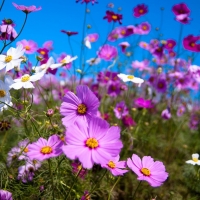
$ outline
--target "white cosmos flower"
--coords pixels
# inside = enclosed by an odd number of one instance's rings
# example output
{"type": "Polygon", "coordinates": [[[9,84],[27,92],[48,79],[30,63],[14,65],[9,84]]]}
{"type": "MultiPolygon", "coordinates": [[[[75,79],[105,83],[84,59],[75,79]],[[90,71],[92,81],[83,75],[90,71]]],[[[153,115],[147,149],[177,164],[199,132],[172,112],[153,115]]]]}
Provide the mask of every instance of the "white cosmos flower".
{"type": "Polygon", "coordinates": [[[31,83],[39,80],[44,76],[45,73],[44,72],[40,72],[30,76],[29,74],[26,74],[22,76],[22,77],[18,79],[14,79],[14,82],[10,87],[17,90],[23,88],[34,88],[34,85],[31,83]]]}
{"type": "Polygon", "coordinates": [[[17,66],[20,66],[20,64],[23,59],[21,58],[23,55],[25,51],[25,50],[22,45],[18,45],[17,48],[14,48],[12,47],[8,50],[6,55],[0,55],[0,70],[4,68],[5,66],[6,68],[6,72],[12,69],[17,66]]]}
{"type": "Polygon", "coordinates": [[[132,75],[128,75],[120,73],[121,74],[116,75],[123,81],[126,82],[130,81],[134,83],[138,84],[139,88],[141,85],[144,81],[143,79],[136,77],[135,77],[132,75]]]}
{"type": "Polygon", "coordinates": [[[92,58],[86,61],[86,63],[88,63],[90,65],[96,65],[100,63],[101,61],[101,59],[97,57],[98,58],[92,58]]]}
{"type": "Polygon", "coordinates": [[[55,69],[70,63],[78,58],[77,56],[73,57],[72,57],[68,55],[62,60],[61,61],[61,62],[57,64],[53,64],[49,67],[52,69],[55,69]]]}
{"type": "Polygon", "coordinates": [[[37,67],[33,67],[34,71],[37,73],[42,72],[46,73],[47,71],[51,66],[51,65],[55,63],[54,59],[52,58],[54,57],[50,57],[47,62],[48,63],[42,64],[42,65],[37,67]]]}
{"type": "Polygon", "coordinates": [[[91,43],[89,39],[89,37],[85,37],[84,42],[85,46],[90,49],[91,49],[91,43]]]}
{"type": "Polygon", "coordinates": [[[9,85],[5,83],[1,80],[0,81],[0,111],[4,110],[2,109],[7,109],[8,106],[6,104],[10,105],[11,107],[12,105],[11,98],[9,90],[10,90],[9,85]]]}
{"type": "Polygon", "coordinates": [[[186,161],[186,163],[194,165],[200,165],[200,160],[198,160],[199,156],[199,154],[195,153],[196,154],[192,154],[192,160],[191,160],[186,161]]]}

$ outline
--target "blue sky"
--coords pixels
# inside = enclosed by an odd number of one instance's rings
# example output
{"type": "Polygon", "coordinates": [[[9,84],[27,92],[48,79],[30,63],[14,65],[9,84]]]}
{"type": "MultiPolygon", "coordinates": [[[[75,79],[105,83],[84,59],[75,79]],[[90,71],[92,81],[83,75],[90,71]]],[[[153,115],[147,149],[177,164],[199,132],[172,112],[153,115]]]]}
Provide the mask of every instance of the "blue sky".
{"type": "MultiPolygon", "coordinates": [[[[23,32],[17,41],[24,39],[36,41],[40,47],[46,40],[54,40],[54,55],[58,55],[62,52],[71,53],[67,40],[67,36],[60,32],[61,29],[75,31],[79,32],[78,36],[73,36],[72,41],[73,48],[76,55],[80,56],[80,51],[83,21],[85,8],[85,4],[76,3],[75,0],[58,0],[54,1],[38,0],[16,0],[14,1],[6,0],[3,9],[0,14],[1,19],[8,18],[13,19],[16,24],[16,30],[19,31],[24,19],[25,15],[23,12],[16,10],[12,3],[14,2],[20,5],[24,5],[28,6],[32,5],[41,6],[43,10],[29,14],[27,23],[23,32]]],[[[145,1],[135,0],[115,0],[111,1],[105,0],[99,0],[99,3],[92,6],[92,4],[87,4],[91,12],[87,16],[86,24],[90,24],[92,28],[86,32],[91,33],[98,32],[100,35],[99,41],[93,45],[92,49],[86,56],[87,58],[95,56],[98,49],[105,40],[108,30],[111,30],[112,25],[105,20],[102,19],[105,15],[108,3],[114,3],[114,7],[113,11],[117,12],[118,7],[122,8],[121,14],[123,15],[122,25],[133,25],[141,22],[148,21],[152,26],[152,30],[148,36],[142,36],[141,40],[148,41],[158,36],[158,32],[154,31],[156,27],[160,27],[161,19],[161,12],[160,8],[164,7],[163,15],[162,28],[159,33],[163,34],[162,39],[167,39],[171,38],[177,40],[179,35],[180,28],[180,24],[174,20],[174,15],[171,10],[173,5],[180,3],[183,1],[175,0],[162,1],[152,0],[145,1]],[[133,17],[133,9],[136,5],[144,3],[149,6],[149,13],[141,18],[137,19],[133,17]]],[[[199,21],[200,17],[199,6],[199,0],[186,0],[185,2],[191,10],[191,21],[189,25],[184,25],[182,38],[190,34],[196,35],[200,35],[200,30],[199,21]]],[[[134,59],[137,60],[141,60],[141,50],[136,49],[134,59]]],[[[200,65],[199,55],[195,61],[195,64],[200,65]]],[[[191,52],[185,52],[184,56],[191,55],[191,52]]],[[[117,22],[114,27],[119,26],[117,22]]],[[[135,36],[135,40],[137,40],[137,36],[135,36]]],[[[121,42],[124,40],[120,40],[117,42],[121,42]]],[[[15,46],[15,42],[14,44],[11,46],[15,46]]]]}

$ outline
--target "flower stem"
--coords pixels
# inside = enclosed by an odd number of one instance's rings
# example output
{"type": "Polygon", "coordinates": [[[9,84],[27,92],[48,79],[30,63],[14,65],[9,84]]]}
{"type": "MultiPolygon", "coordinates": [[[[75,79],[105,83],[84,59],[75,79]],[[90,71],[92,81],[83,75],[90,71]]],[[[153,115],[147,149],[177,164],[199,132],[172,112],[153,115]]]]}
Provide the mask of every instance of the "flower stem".
{"type": "Polygon", "coordinates": [[[133,195],[133,200],[135,199],[135,197],[136,193],[142,182],[143,181],[140,181],[133,195]]]}
{"type": "Polygon", "coordinates": [[[2,10],[5,0],[3,0],[1,5],[0,8],[0,12],[2,10]]]}
{"type": "Polygon", "coordinates": [[[109,193],[108,200],[110,200],[111,194],[113,190],[119,181],[120,179],[120,175],[118,178],[111,189],[109,193]]]}

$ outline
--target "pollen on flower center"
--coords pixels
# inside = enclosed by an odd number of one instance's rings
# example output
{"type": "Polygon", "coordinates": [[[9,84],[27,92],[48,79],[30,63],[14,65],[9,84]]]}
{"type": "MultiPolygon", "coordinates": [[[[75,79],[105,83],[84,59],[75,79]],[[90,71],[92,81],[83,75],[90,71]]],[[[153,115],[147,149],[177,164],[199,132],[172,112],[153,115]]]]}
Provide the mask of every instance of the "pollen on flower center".
{"type": "Polygon", "coordinates": [[[30,76],[29,75],[25,75],[21,77],[21,81],[24,82],[26,82],[30,80],[30,76]]]}
{"type": "Polygon", "coordinates": [[[134,76],[132,75],[128,75],[127,78],[133,80],[134,78],[134,76]]]}
{"type": "Polygon", "coordinates": [[[142,26],[143,31],[144,30],[147,30],[147,26],[142,26]]]}
{"type": "Polygon", "coordinates": [[[44,51],[40,51],[40,54],[45,55],[47,53],[44,51]]]}
{"type": "Polygon", "coordinates": [[[115,20],[117,19],[117,16],[116,15],[112,15],[112,19],[115,20]]]}
{"type": "Polygon", "coordinates": [[[7,63],[11,61],[12,60],[12,56],[9,55],[5,57],[5,62],[7,63]]]}
{"type": "Polygon", "coordinates": [[[191,43],[190,46],[195,47],[196,44],[195,43],[191,43]]]}
{"type": "Polygon", "coordinates": [[[25,154],[26,153],[28,152],[28,148],[26,147],[24,150],[25,154]]]}
{"type": "Polygon", "coordinates": [[[140,13],[142,14],[144,11],[143,9],[140,9],[139,12],[140,13]]]}
{"type": "Polygon", "coordinates": [[[150,170],[146,168],[142,168],[141,171],[145,176],[150,176],[150,170]]]}
{"type": "Polygon", "coordinates": [[[50,146],[44,146],[46,147],[42,147],[40,151],[40,152],[44,154],[48,154],[52,153],[53,150],[52,149],[50,146]]]}
{"type": "Polygon", "coordinates": [[[0,98],[7,96],[6,95],[6,91],[4,90],[0,90],[0,98]]]}
{"type": "Polygon", "coordinates": [[[27,50],[30,50],[31,49],[30,46],[25,46],[26,51],[27,50]]]}
{"type": "Polygon", "coordinates": [[[78,114],[81,114],[82,115],[86,113],[87,112],[87,108],[85,104],[79,104],[77,110],[78,114]]]}
{"type": "Polygon", "coordinates": [[[110,168],[114,169],[116,166],[116,165],[113,161],[109,161],[109,163],[107,164],[110,168]]]}
{"type": "Polygon", "coordinates": [[[62,64],[66,63],[66,60],[64,59],[60,61],[62,64]]]}
{"type": "Polygon", "coordinates": [[[194,162],[198,162],[198,158],[194,158],[192,159],[194,162]]]}
{"type": "Polygon", "coordinates": [[[86,145],[87,146],[92,149],[99,147],[98,146],[98,141],[94,138],[89,138],[88,140],[87,138],[86,145]]]}

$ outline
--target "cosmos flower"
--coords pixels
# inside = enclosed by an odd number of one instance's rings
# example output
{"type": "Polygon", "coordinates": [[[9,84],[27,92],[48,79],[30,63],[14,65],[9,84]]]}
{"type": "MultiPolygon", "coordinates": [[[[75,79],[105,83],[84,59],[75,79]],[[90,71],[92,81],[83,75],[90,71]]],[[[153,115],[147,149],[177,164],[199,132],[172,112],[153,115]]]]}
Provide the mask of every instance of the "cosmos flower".
{"type": "Polygon", "coordinates": [[[128,170],[123,169],[126,168],[126,161],[119,161],[119,157],[120,159],[119,155],[116,157],[114,157],[110,160],[109,161],[107,164],[101,165],[102,167],[107,169],[111,172],[113,176],[116,176],[123,175],[123,174],[128,172],[128,170]]]}
{"type": "Polygon", "coordinates": [[[76,1],[77,4],[79,1],[81,1],[81,3],[86,3],[86,4],[91,2],[92,4],[97,3],[98,3],[97,0],[77,0],[76,1]]]}
{"type": "Polygon", "coordinates": [[[98,99],[94,93],[85,85],[80,85],[76,87],[77,95],[70,91],[67,92],[63,99],[63,103],[62,103],[60,108],[60,112],[64,117],[62,120],[63,125],[67,127],[71,125],[76,121],[82,119],[87,123],[91,118],[96,116],[97,115],[97,111],[100,103],[98,99]]]}
{"type": "Polygon", "coordinates": [[[46,41],[43,45],[44,48],[49,50],[49,51],[53,50],[53,41],[46,41]]]}
{"type": "Polygon", "coordinates": [[[164,48],[168,50],[172,50],[175,46],[176,45],[176,41],[171,39],[166,40],[166,43],[164,44],[164,48]]]}
{"type": "Polygon", "coordinates": [[[84,42],[85,46],[89,48],[90,50],[91,48],[91,43],[96,42],[98,40],[99,36],[97,33],[92,33],[94,34],[89,34],[85,37],[84,42]]]}
{"type": "Polygon", "coordinates": [[[28,88],[34,88],[34,85],[31,83],[39,80],[45,75],[43,74],[45,73],[41,72],[30,76],[29,74],[26,74],[21,77],[17,79],[14,79],[14,82],[10,87],[16,90],[23,88],[27,89],[28,88]]]}
{"type": "Polygon", "coordinates": [[[133,10],[133,13],[134,17],[138,18],[143,15],[144,15],[148,12],[148,8],[147,5],[143,4],[141,4],[137,5],[133,10]]]}
{"type": "Polygon", "coordinates": [[[140,24],[135,28],[135,33],[134,31],[135,34],[144,35],[148,34],[151,30],[151,26],[148,22],[144,22],[140,24]]]}
{"type": "Polygon", "coordinates": [[[43,138],[39,138],[38,141],[31,144],[29,144],[28,149],[29,149],[27,153],[28,157],[32,160],[37,160],[42,161],[46,159],[48,159],[52,157],[56,157],[62,154],[61,145],[62,147],[63,143],[57,135],[53,135],[49,137],[48,140],[47,140],[43,138]]]}
{"type": "Polygon", "coordinates": [[[167,120],[171,118],[171,114],[169,106],[168,108],[162,111],[161,115],[163,119],[167,120]]]}
{"type": "Polygon", "coordinates": [[[50,57],[45,64],[40,65],[42,66],[33,67],[31,68],[35,71],[36,75],[37,73],[41,73],[41,72],[45,74],[48,70],[55,62],[53,58],[54,57],[50,57]]]}
{"type": "Polygon", "coordinates": [[[122,79],[123,82],[127,82],[130,81],[134,83],[138,84],[139,88],[144,81],[143,79],[136,77],[135,77],[132,75],[128,75],[120,73],[121,74],[116,75],[121,79],[122,79]]]}
{"type": "Polygon", "coordinates": [[[111,61],[112,59],[116,58],[118,54],[117,49],[116,47],[106,44],[99,48],[99,51],[97,53],[99,58],[107,61],[111,61]]]}
{"type": "Polygon", "coordinates": [[[123,42],[119,43],[119,45],[120,46],[123,53],[125,53],[126,48],[127,48],[131,45],[127,42],[123,42]]]}
{"type": "Polygon", "coordinates": [[[166,181],[168,174],[165,170],[165,167],[162,162],[158,161],[154,161],[152,157],[150,156],[144,156],[142,159],[142,161],[136,154],[132,154],[132,159],[130,158],[129,157],[127,163],[128,167],[139,177],[137,179],[141,181],[146,181],[153,187],[158,187],[162,185],[164,181],[166,181]]]}
{"type": "Polygon", "coordinates": [[[46,48],[39,48],[37,51],[40,55],[47,58],[48,56],[49,50],[46,48]]]}
{"type": "Polygon", "coordinates": [[[22,40],[16,43],[18,44],[16,45],[20,45],[21,44],[25,50],[26,55],[27,54],[31,54],[34,53],[37,49],[38,48],[37,43],[33,42],[35,41],[30,40],[28,41],[24,39],[25,40],[22,40]]]}
{"type": "Polygon", "coordinates": [[[121,19],[122,21],[122,15],[121,14],[117,14],[112,11],[106,11],[106,16],[102,19],[107,19],[109,23],[110,22],[113,22],[111,21],[117,22],[118,20],[119,24],[122,24],[121,19]]]}
{"type": "Polygon", "coordinates": [[[22,11],[27,14],[29,14],[29,13],[38,11],[42,9],[41,7],[35,8],[37,7],[33,5],[28,7],[23,5],[17,5],[16,3],[12,3],[15,8],[22,11]]]}
{"type": "Polygon", "coordinates": [[[120,131],[119,127],[114,126],[110,127],[108,123],[104,120],[99,118],[91,118],[89,122],[88,127],[83,120],[79,120],[67,128],[66,137],[66,141],[67,145],[64,145],[62,149],[65,155],[69,158],[73,160],[78,158],[84,168],[90,169],[93,167],[94,163],[103,165],[108,163],[111,158],[118,155],[123,145],[120,139],[120,131]]]}
{"type": "Polygon", "coordinates": [[[128,113],[128,109],[124,101],[120,101],[122,102],[118,103],[114,109],[115,116],[119,119],[120,119],[124,116],[128,115],[129,111],[128,113]]]}
{"type": "Polygon", "coordinates": [[[172,11],[175,15],[176,16],[176,20],[180,22],[181,23],[185,24],[189,23],[190,17],[189,19],[190,10],[185,3],[179,3],[181,4],[177,4],[172,7],[172,11]]]}
{"type": "Polygon", "coordinates": [[[154,86],[157,92],[161,93],[165,93],[167,90],[167,83],[165,79],[164,78],[160,78],[154,82],[154,86]]]}
{"type": "Polygon", "coordinates": [[[5,67],[6,67],[6,71],[8,71],[12,69],[17,66],[19,66],[21,62],[23,59],[21,58],[23,55],[25,51],[22,45],[18,45],[16,49],[12,47],[7,51],[6,55],[0,55],[0,70],[4,68],[5,67]]]}
{"type": "Polygon", "coordinates": [[[6,130],[6,131],[10,129],[11,128],[10,123],[10,122],[3,120],[1,121],[0,122],[0,131],[2,131],[6,130]]]}
{"type": "Polygon", "coordinates": [[[135,60],[137,61],[133,61],[131,65],[134,69],[138,69],[140,71],[145,71],[143,70],[151,71],[151,69],[152,68],[148,67],[150,62],[148,60],[144,60],[140,62],[141,61],[135,60]]]}
{"type": "Polygon", "coordinates": [[[78,32],[70,31],[61,30],[61,32],[67,34],[69,36],[75,35],[79,33],[78,32]]]}
{"type": "Polygon", "coordinates": [[[186,163],[194,165],[200,165],[200,160],[197,158],[199,158],[199,154],[195,153],[196,154],[192,154],[192,160],[190,160],[186,161],[186,163]]]}
{"type": "Polygon", "coordinates": [[[195,43],[200,39],[200,36],[197,36],[189,35],[183,39],[183,47],[187,50],[194,52],[200,52],[200,44],[195,43]]]}
{"type": "Polygon", "coordinates": [[[134,101],[134,105],[138,108],[144,108],[148,109],[153,107],[152,101],[150,100],[145,100],[145,99],[140,97],[140,98],[135,99],[134,101]]]}
{"type": "Polygon", "coordinates": [[[12,24],[3,24],[1,25],[0,26],[0,40],[9,40],[13,41],[18,35],[12,24]]]}
{"type": "Polygon", "coordinates": [[[97,57],[98,58],[92,58],[86,61],[86,63],[87,63],[92,66],[94,65],[98,65],[101,61],[101,59],[97,57]]]}
{"type": "Polygon", "coordinates": [[[3,200],[13,200],[12,195],[13,194],[8,191],[4,190],[0,190],[0,199],[3,200]]]}

